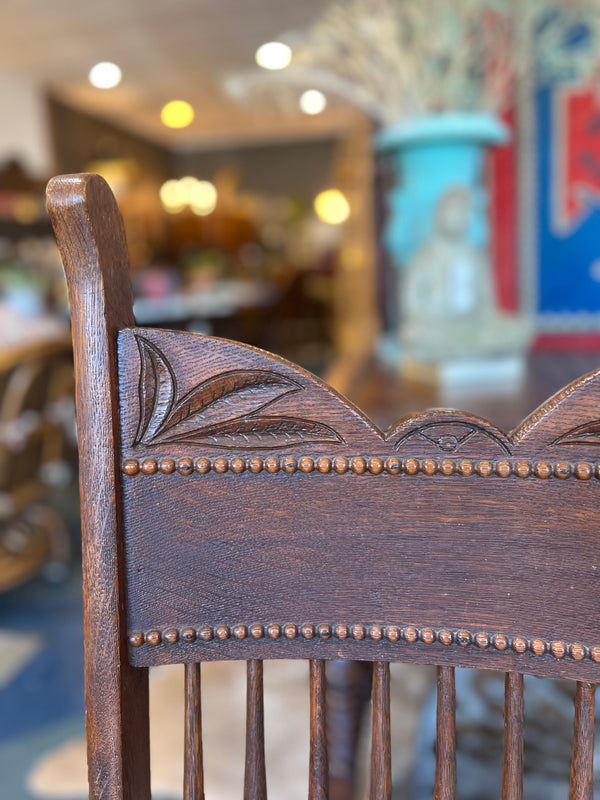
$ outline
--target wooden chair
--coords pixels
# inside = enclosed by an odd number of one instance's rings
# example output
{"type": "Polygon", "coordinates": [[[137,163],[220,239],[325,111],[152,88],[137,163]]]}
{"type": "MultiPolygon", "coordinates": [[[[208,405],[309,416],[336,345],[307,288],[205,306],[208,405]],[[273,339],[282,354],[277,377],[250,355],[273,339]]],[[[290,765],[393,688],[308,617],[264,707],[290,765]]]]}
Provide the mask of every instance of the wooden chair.
{"type": "Polygon", "coordinates": [[[313,376],[274,355],[222,339],[135,327],[124,237],[115,203],[106,184],[96,175],[55,177],[48,188],[49,207],[69,282],[75,350],[83,524],[88,750],[91,799],[142,800],[149,797],[148,667],[185,663],[186,707],[185,800],[203,798],[199,663],[211,660],[245,659],[248,673],[245,798],[266,797],[262,692],[263,659],[308,659],[311,703],[309,798],[327,798],[325,662],[333,658],[373,662],[371,799],[391,798],[389,663],[404,662],[438,665],[436,800],[455,798],[455,666],[506,672],[503,800],[523,797],[523,673],[577,682],[570,800],[592,798],[594,684],[600,677],[600,547],[599,520],[600,370],[570,384],[508,434],[482,419],[462,412],[429,411],[403,419],[383,434],[361,412],[313,376]]]}
{"type": "Polygon", "coordinates": [[[46,502],[50,493],[53,474],[67,472],[74,459],[74,444],[69,438],[66,428],[69,421],[73,424],[73,369],[71,344],[68,336],[11,348],[0,353],[0,593],[27,581],[50,562],[64,569],[69,557],[69,542],[64,522],[46,502]]]}

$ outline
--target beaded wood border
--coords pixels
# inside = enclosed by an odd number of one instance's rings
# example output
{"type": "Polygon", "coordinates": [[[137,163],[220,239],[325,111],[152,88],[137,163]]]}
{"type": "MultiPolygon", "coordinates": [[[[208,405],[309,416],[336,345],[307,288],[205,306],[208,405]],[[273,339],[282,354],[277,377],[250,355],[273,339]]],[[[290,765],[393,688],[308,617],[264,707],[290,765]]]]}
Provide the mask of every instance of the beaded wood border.
{"type": "Polygon", "coordinates": [[[300,473],[342,474],[351,473],[359,475],[368,474],[412,475],[421,474],[430,476],[438,474],[444,476],[459,475],[467,477],[472,475],[506,477],[514,475],[520,478],[551,478],[588,480],[594,477],[600,479],[600,464],[586,462],[548,461],[541,460],[534,462],[517,459],[488,460],[415,458],[381,457],[313,457],[269,456],[264,458],[257,456],[245,457],[234,457],[198,458],[184,457],[176,459],[170,457],[137,459],[129,458],[122,463],[122,472],[127,476],[163,474],[202,475],[212,472],[219,474],[230,472],[237,474],[248,472],[257,474],[264,471],[270,474],[281,472],[288,474],[300,473]]]}
{"type": "Polygon", "coordinates": [[[435,629],[428,627],[381,625],[310,623],[299,624],[291,623],[283,624],[273,623],[265,626],[256,623],[251,625],[239,624],[231,627],[226,625],[176,628],[143,632],[135,631],[128,634],[129,644],[136,649],[144,645],[155,647],[162,643],[169,645],[179,642],[190,644],[196,641],[202,642],[251,639],[256,640],[264,639],[271,640],[283,639],[292,640],[300,638],[307,640],[315,639],[326,640],[334,638],[341,640],[352,639],[359,641],[368,640],[395,643],[403,641],[409,644],[420,642],[427,645],[438,642],[445,646],[456,645],[464,648],[474,646],[482,650],[491,649],[502,652],[511,650],[517,654],[530,653],[536,656],[550,655],[556,659],[568,658],[578,661],[587,659],[600,664],[600,646],[586,647],[578,643],[569,644],[562,641],[546,641],[539,638],[513,637],[502,634],[474,633],[464,630],[435,629]]]}

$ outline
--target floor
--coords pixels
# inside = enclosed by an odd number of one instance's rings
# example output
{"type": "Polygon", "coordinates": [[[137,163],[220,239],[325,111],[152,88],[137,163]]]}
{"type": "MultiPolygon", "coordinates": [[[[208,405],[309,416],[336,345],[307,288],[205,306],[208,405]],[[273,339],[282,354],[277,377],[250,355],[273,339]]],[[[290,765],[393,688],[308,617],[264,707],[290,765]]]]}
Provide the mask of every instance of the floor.
{"type": "MultiPolygon", "coordinates": [[[[85,760],[80,575],[75,565],[66,581],[56,585],[41,577],[16,590],[0,595],[0,798],[10,800],[82,800],[87,797],[85,760]]],[[[308,762],[308,713],[307,668],[304,662],[272,662],[265,665],[266,734],[270,800],[294,800],[306,797],[306,766],[308,762]]],[[[459,746],[459,795],[466,800],[485,800],[498,795],[502,728],[502,678],[494,674],[462,671],[457,675],[459,746]]],[[[392,692],[394,800],[431,797],[435,719],[432,669],[392,665],[392,692]]],[[[243,733],[245,706],[245,676],[243,664],[210,664],[203,666],[203,703],[207,800],[233,800],[242,796],[243,733]]],[[[529,737],[525,759],[530,773],[527,797],[531,800],[554,800],[567,795],[572,709],[564,683],[529,680],[526,689],[529,737]],[[540,721],[550,724],[550,735],[544,733],[540,721]]],[[[154,671],[151,677],[153,786],[156,800],[181,798],[183,719],[182,671],[176,667],[154,671]]],[[[507,429],[568,380],[592,367],[596,357],[557,358],[547,356],[537,360],[532,379],[516,396],[480,395],[462,403],[507,429]]],[[[389,377],[370,369],[348,393],[384,427],[409,410],[441,403],[426,389],[396,385],[389,377]]],[[[366,791],[367,736],[361,746],[361,798],[366,791]]]]}

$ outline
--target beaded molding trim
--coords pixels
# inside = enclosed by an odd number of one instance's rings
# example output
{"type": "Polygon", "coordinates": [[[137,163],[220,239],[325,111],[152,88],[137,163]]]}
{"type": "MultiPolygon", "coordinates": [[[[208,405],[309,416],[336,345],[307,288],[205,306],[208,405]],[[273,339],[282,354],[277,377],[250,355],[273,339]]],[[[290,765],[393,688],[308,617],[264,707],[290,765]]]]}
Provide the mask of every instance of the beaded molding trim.
{"type": "Polygon", "coordinates": [[[265,457],[253,456],[248,458],[239,457],[193,458],[183,457],[176,460],[172,457],[137,459],[127,458],[122,465],[122,472],[128,476],[178,473],[183,475],[232,472],[239,475],[244,472],[257,473],[264,471],[271,474],[282,472],[289,474],[318,472],[322,474],[337,473],[406,475],[424,474],[430,476],[437,474],[448,476],[455,474],[466,476],[477,475],[483,477],[495,476],[506,477],[513,475],[522,478],[536,477],[544,479],[553,477],[563,479],[574,477],[580,480],[588,480],[594,477],[600,479],[600,464],[584,462],[573,463],[565,461],[538,461],[534,462],[512,459],[492,460],[412,458],[401,459],[394,456],[388,458],[359,456],[350,458],[343,456],[332,457],[323,456],[315,458],[308,457],[272,456],[265,457]]]}
{"type": "Polygon", "coordinates": [[[190,644],[198,640],[202,642],[251,639],[256,640],[264,639],[271,640],[283,639],[292,640],[300,638],[307,640],[316,639],[327,640],[334,638],[341,640],[352,639],[359,641],[368,640],[379,641],[433,644],[437,641],[445,646],[456,645],[464,648],[474,646],[482,650],[489,648],[501,652],[511,650],[518,654],[529,652],[536,656],[550,655],[556,659],[568,658],[578,661],[587,659],[600,664],[600,646],[586,647],[578,643],[567,644],[561,641],[547,641],[537,638],[529,639],[519,636],[510,637],[504,634],[472,633],[465,630],[453,631],[446,629],[437,630],[428,627],[420,628],[411,626],[347,624],[307,623],[299,625],[294,623],[261,625],[257,623],[248,626],[241,624],[230,627],[226,625],[174,628],[129,633],[128,640],[131,647],[170,645],[179,642],[190,644]]]}

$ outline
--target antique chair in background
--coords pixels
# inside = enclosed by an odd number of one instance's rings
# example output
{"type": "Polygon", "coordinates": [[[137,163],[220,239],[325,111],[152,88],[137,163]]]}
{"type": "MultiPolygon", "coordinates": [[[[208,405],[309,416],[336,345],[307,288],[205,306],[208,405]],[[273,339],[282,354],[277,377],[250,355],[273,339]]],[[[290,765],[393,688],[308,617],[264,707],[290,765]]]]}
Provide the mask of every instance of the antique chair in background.
{"type": "Polygon", "coordinates": [[[18,347],[14,346],[0,353],[0,591],[11,589],[30,578],[49,562],[64,567],[69,555],[69,543],[64,521],[47,502],[51,489],[74,473],[75,441],[73,397],[74,390],[72,349],[70,340],[57,338],[18,347]]]}
{"type": "Polygon", "coordinates": [[[75,351],[82,506],[89,778],[91,800],[143,800],[150,796],[148,729],[148,667],[184,662],[186,694],[185,799],[203,798],[200,683],[201,661],[238,659],[248,661],[245,798],[266,798],[262,690],[263,659],[307,659],[311,701],[309,798],[327,798],[326,660],[364,660],[373,663],[371,800],[391,798],[389,662],[438,665],[435,799],[448,800],[456,795],[454,667],[496,669],[506,673],[503,800],[523,797],[523,673],[576,681],[570,800],[592,798],[594,686],[600,675],[600,554],[599,517],[600,371],[567,386],[508,435],[482,419],[462,412],[428,411],[401,420],[383,435],[362,413],[307,372],[268,353],[222,339],[135,327],[124,237],[116,204],[106,184],[95,175],[55,177],[48,188],[49,207],[69,283],[75,351]]]}

